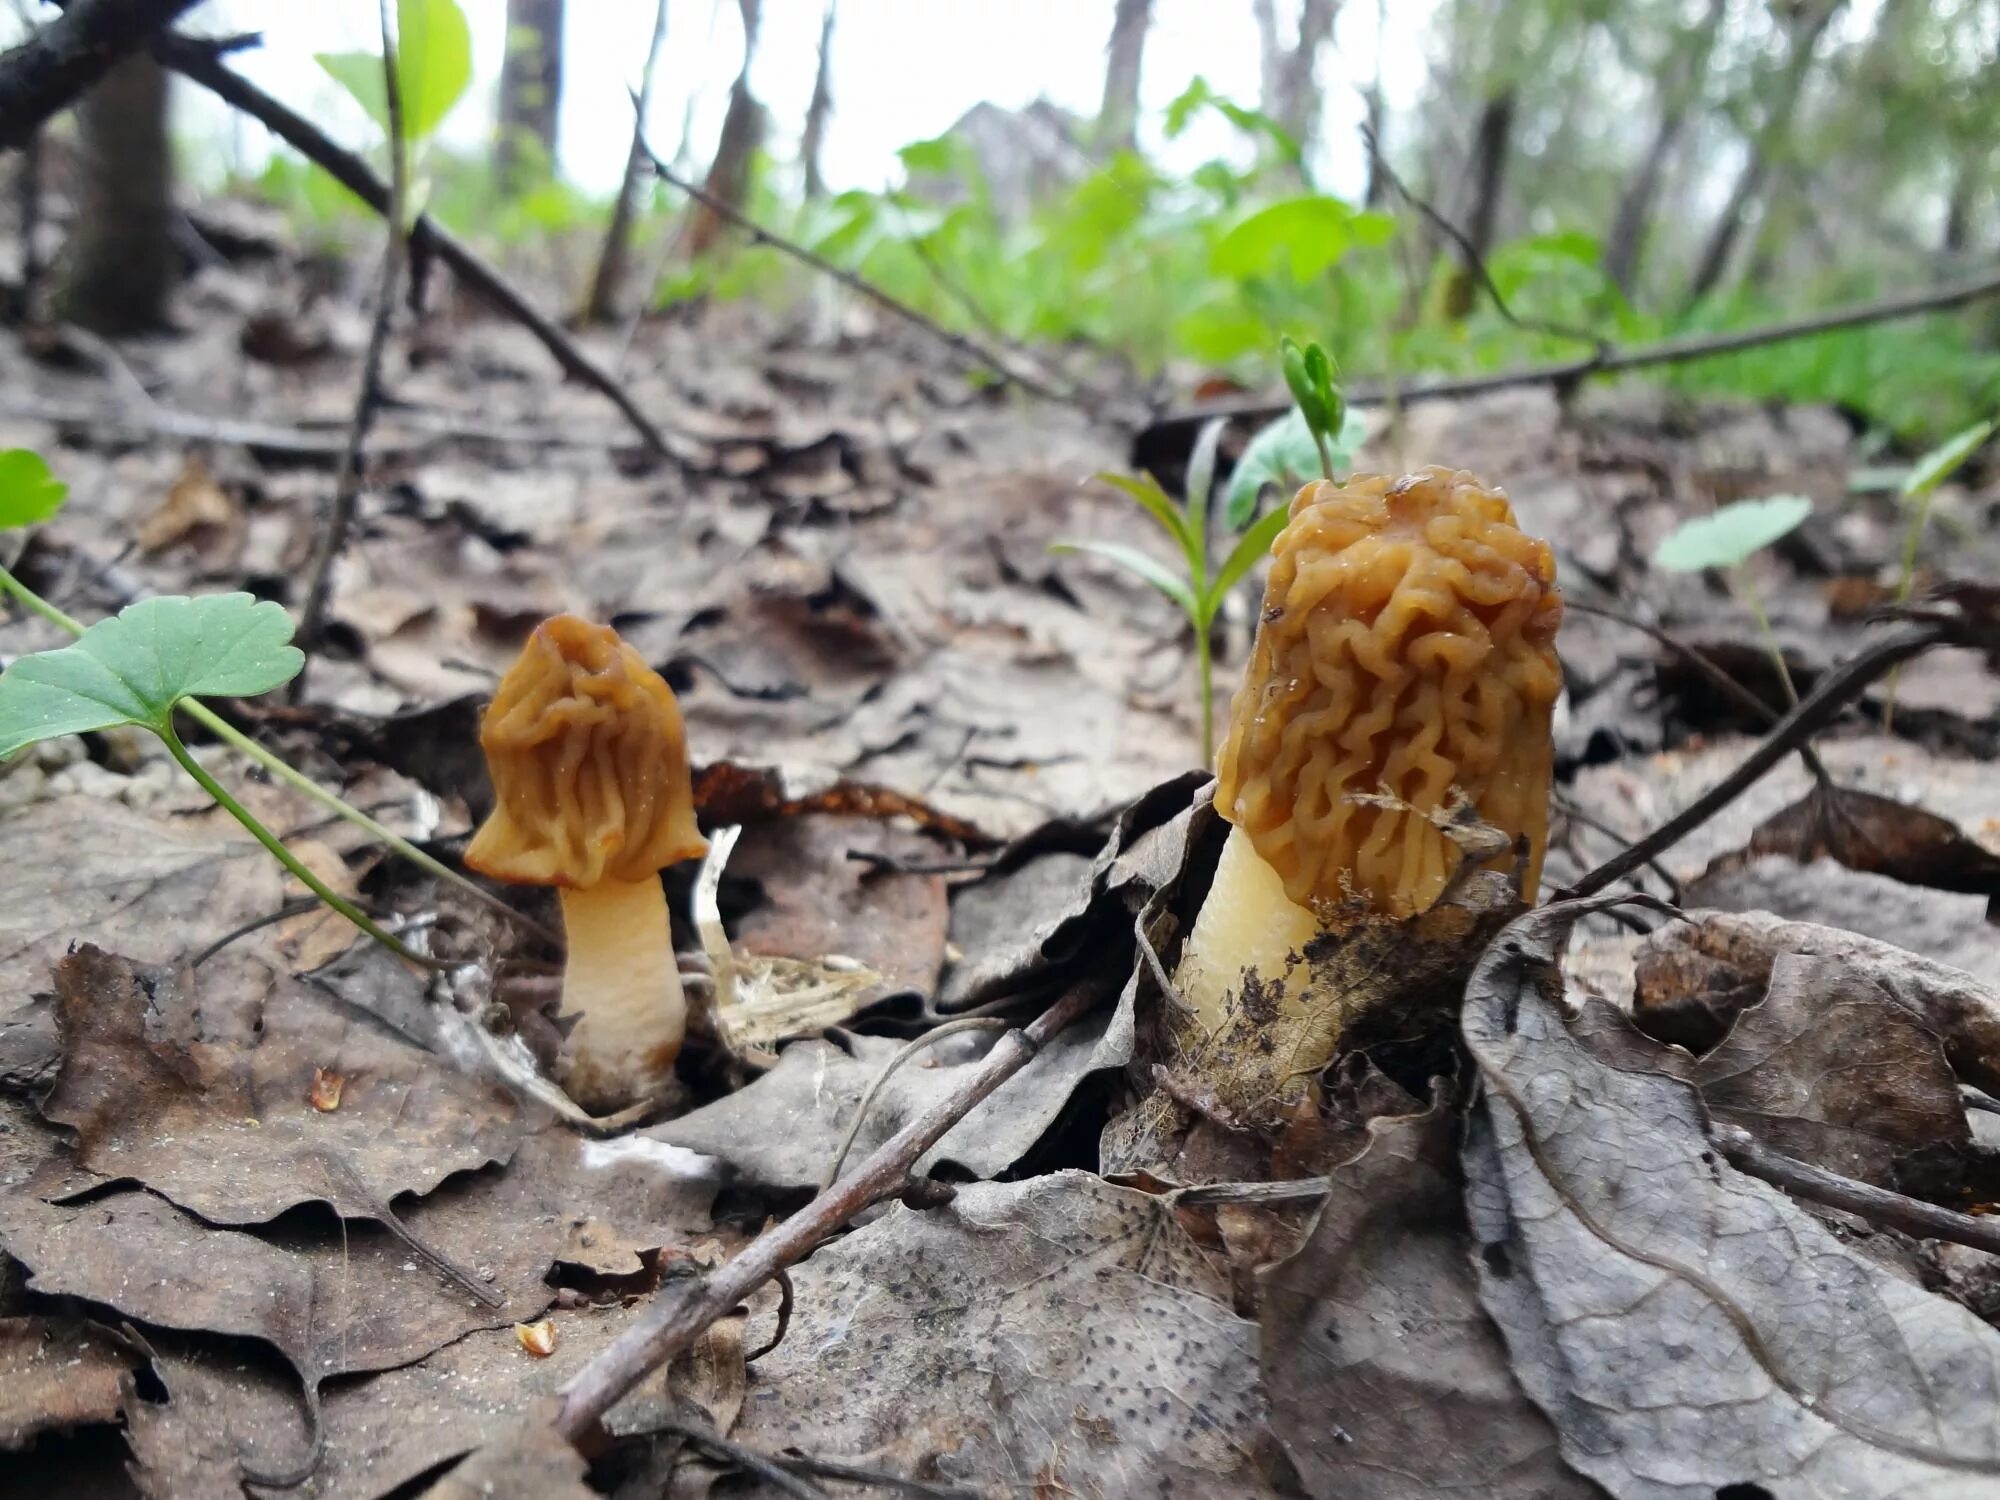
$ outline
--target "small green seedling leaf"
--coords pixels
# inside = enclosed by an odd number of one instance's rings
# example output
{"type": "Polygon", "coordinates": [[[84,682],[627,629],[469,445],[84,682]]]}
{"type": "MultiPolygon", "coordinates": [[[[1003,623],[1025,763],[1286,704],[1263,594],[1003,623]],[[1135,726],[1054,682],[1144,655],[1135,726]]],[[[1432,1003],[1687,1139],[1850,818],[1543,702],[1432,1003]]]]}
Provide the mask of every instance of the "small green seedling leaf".
{"type": "MultiPolygon", "coordinates": [[[[427,141],[464,94],[471,80],[471,40],[468,24],[456,0],[399,0],[397,11],[397,76],[405,144],[427,141]]],[[[342,85],[386,134],[389,124],[381,56],[373,52],[316,53],[320,66],[342,85]]]]}
{"type": "Polygon", "coordinates": [[[1994,434],[1995,422],[1989,419],[1964,429],[1921,457],[1901,485],[1901,494],[1906,499],[1917,499],[1928,495],[1960,468],[1994,434]]]}
{"type": "Polygon", "coordinates": [[[1187,580],[1177,577],[1153,557],[1123,544],[1090,540],[1054,542],[1049,549],[1056,553],[1091,553],[1112,561],[1132,572],[1177,604],[1191,620],[1199,619],[1199,605],[1187,580]]]}
{"type": "Polygon", "coordinates": [[[1289,507],[1274,508],[1261,517],[1242,535],[1217,573],[1209,600],[1210,614],[1263,555],[1268,553],[1277,536],[1289,519],[1289,507]]]}
{"type": "Polygon", "coordinates": [[[1117,489],[1140,504],[1174,539],[1183,552],[1191,556],[1196,540],[1184,513],[1149,473],[1129,476],[1107,471],[1093,476],[1099,481],[1117,489]]]}
{"type": "MultiPolygon", "coordinates": [[[[1264,486],[1273,484],[1288,495],[1310,480],[1321,476],[1318,448],[1301,412],[1295,409],[1261,429],[1250,441],[1232,473],[1225,503],[1225,520],[1232,531],[1243,529],[1255,512],[1264,486]]],[[[1367,422],[1358,412],[1346,410],[1338,436],[1329,446],[1337,470],[1347,468],[1367,435],[1367,422]]]]}
{"type": "Polygon", "coordinates": [[[1795,495],[1738,501],[1722,507],[1711,514],[1683,521],[1656,549],[1653,560],[1660,567],[1679,573],[1738,566],[1759,550],[1782,538],[1803,522],[1813,509],[1811,500],[1795,495]]]}
{"type": "Polygon", "coordinates": [[[0,759],[48,738],[135,723],[161,733],[171,728],[172,707],[183,698],[206,695],[248,696],[266,692],[293,678],[303,666],[303,654],[290,644],[293,624],[282,606],[240,592],[196,597],[169,596],[144,600],[91,627],[71,646],[18,658],[0,677],[0,759]]]}
{"type": "Polygon", "coordinates": [[[1316,428],[1323,432],[1328,428],[1319,393],[1304,351],[1287,335],[1281,338],[1281,366],[1288,389],[1310,428],[1316,428]]]}
{"type": "Polygon", "coordinates": [[[36,524],[47,519],[58,510],[66,498],[68,486],[57,479],[39,454],[27,449],[11,449],[0,453],[0,530],[36,524]]]}
{"type": "MultiPolygon", "coordinates": [[[[1213,484],[1219,441],[1227,424],[1223,418],[1215,418],[1204,424],[1198,435],[1190,457],[1186,480],[1186,513],[1189,534],[1199,541],[1205,541],[1208,528],[1208,510],[1213,484]]],[[[1205,544],[1189,562],[1198,566],[1205,564],[1205,544]]]]}

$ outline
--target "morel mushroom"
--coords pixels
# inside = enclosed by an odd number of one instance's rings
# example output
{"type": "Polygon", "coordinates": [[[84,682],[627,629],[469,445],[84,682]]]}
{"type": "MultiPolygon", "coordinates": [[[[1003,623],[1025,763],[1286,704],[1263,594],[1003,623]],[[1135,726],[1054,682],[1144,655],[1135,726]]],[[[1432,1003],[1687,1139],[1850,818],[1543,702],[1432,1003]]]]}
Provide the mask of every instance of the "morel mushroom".
{"type": "Polygon", "coordinates": [[[1553,710],[1563,682],[1553,645],[1562,614],[1550,547],[1522,532],[1506,499],[1468,474],[1434,467],[1404,477],[1356,476],[1343,485],[1317,481],[1300,491],[1278,536],[1257,637],[1219,757],[1215,808],[1233,825],[1210,890],[1187,941],[1177,984],[1206,1027],[1221,1024],[1248,971],[1274,984],[1295,1005],[1306,978],[1292,959],[1320,931],[1370,919],[1404,920],[1431,907],[1463,856],[1433,816],[1461,795],[1487,824],[1528,841],[1523,893],[1533,900],[1546,844],[1553,710]]]}
{"type": "Polygon", "coordinates": [[[685,1007],[659,870],[707,851],[694,817],[685,731],[676,700],[664,680],[610,628],[562,614],[537,627],[482,717],[480,738],[496,793],[496,805],[468,847],[465,864],[497,880],[559,887],[567,942],[562,1008],[577,1018],[559,1060],[559,1079],[576,1103],[601,1115],[656,1095],[670,1077],[685,1031],[685,1007]]]}

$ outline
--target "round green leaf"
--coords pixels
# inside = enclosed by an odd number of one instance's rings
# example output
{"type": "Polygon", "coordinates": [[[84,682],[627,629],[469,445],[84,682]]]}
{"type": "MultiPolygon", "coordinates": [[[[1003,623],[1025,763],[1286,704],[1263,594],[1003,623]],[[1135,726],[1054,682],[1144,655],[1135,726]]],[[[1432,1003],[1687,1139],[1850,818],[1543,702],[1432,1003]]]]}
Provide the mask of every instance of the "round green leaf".
{"type": "Polygon", "coordinates": [[[67,485],[56,479],[41,456],[29,449],[11,449],[0,453],[0,530],[31,525],[47,519],[59,509],[67,495],[67,485]]]}
{"type": "MultiPolygon", "coordinates": [[[[1288,494],[1321,473],[1319,453],[1304,415],[1296,408],[1259,431],[1248,444],[1231,475],[1226,501],[1225,519],[1231,530],[1240,530],[1253,516],[1264,485],[1273,483],[1288,494]]],[[[1336,471],[1345,470],[1367,435],[1366,421],[1357,411],[1347,409],[1338,436],[1328,444],[1336,471]]]]}
{"type": "Polygon", "coordinates": [[[48,738],[132,723],[159,730],[169,727],[172,705],[191,695],[247,696],[267,692],[294,677],[303,666],[303,654],[290,644],[293,624],[282,606],[240,592],[199,597],[165,596],[141,601],[92,626],[71,646],[20,657],[0,677],[0,758],[48,738]]]}
{"type": "Polygon", "coordinates": [[[1793,495],[1739,501],[1722,507],[1711,514],[1689,519],[1661,542],[1654,555],[1655,564],[1670,571],[1689,572],[1738,566],[1759,550],[1785,536],[1805,520],[1813,508],[1809,498],[1793,495]]]}

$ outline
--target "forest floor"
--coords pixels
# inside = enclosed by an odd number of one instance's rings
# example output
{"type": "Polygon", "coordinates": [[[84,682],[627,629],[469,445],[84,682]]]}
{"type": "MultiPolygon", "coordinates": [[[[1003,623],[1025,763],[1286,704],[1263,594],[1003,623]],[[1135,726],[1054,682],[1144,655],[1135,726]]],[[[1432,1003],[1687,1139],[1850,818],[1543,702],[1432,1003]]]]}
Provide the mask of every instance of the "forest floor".
{"type": "MultiPolygon", "coordinates": [[[[985,385],[922,336],[851,305],[705,307],[586,341],[668,437],[659,456],[521,331],[454,296],[446,275],[392,339],[362,505],[303,701],[223,704],[228,717],[400,833],[451,856],[490,806],[477,715],[533,624],[561,610],[612,623],[673,685],[685,714],[705,827],[744,826],[718,897],[738,961],[735,1055],[698,1037],[672,1117],[597,1140],[492,1077],[464,1019],[496,1014],[533,1047],[557,956],[210,746],[197,753],[324,878],[467,962],[447,982],[411,971],[317,907],[266,923],[300,892],[146,737],[116,731],[41,745],[0,771],[0,1441],[0,1494],[295,1495],[760,1493],[1199,1494],[1802,1494],[1939,1482],[2000,1469],[2000,1261],[1885,1217],[1812,1209],[1713,1158],[1704,1131],[1728,1129],[1907,1204],[1965,1210],[1997,1196],[1988,1114],[1966,1111],[1960,1086],[2000,1087],[2000,954],[1985,908],[2000,883],[2000,683],[1976,650],[1938,647],[1904,666],[1888,733],[1880,682],[1817,741],[1832,783],[1878,798],[1802,814],[1814,780],[1793,756],[1639,873],[1643,888],[1711,917],[1589,916],[1566,944],[1573,1025],[1554,1007],[1482,968],[1457,1024],[1486,1092],[1427,1110],[1407,1064],[1355,1054],[1331,1072],[1317,1193],[1273,1206],[1186,1194],[1166,1166],[1101,1177],[1100,1135],[1152,1078],[1133,918],[1202,870],[1191,635],[1168,602],[1105,563],[1049,553],[1058,538],[1156,540],[1098,471],[1131,469],[1137,433],[985,385]],[[612,1411],[616,1443],[590,1468],[546,1426],[549,1399],[648,1309],[814,1196],[868,1088],[904,1040],[969,1011],[1023,1021],[1078,981],[1100,987],[1100,1003],[923,1157],[956,1198],[882,1207],[792,1271],[784,1326],[770,1285],[612,1411]],[[1583,996],[1671,1015],[1701,1059],[1614,1024],[1583,996]]],[[[1638,384],[1373,410],[1360,470],[1460,466],[1507,490],[1526,530],[1553,541],[1568,601],[1634,617],[1705,653],[1771,711],[1751,712],[1645,631],[1575,606],[1565,618],[1549,895],[1683,809],[1737,766],[1787,704],[1750,612],[1718,577],[1657,571],[1651,551],[1680,519],[1745,495],[1807,494],[1815,516],[1753,565],[1801,694],[1873,640],[1907,519],[1837,412],[1684,402],[1638,384]]],[[[1,560],[70,614],[96,620],[148,594],[242,589],[295,606],[353,401],[364,314],[330,296],[299,312],[300,266],[278,251],[199,271],[168,336],[51,356],[0,341],[0,447],[34,447],[72,488],[68,506],[1,560]]],[[[952,1095],[997,1044],[973,1029],[940,1040],[874,1097],[849,1162],[952,1095]]],[[[1993,476],[1946,488],[1932,526],[1940,574],[2000,582],[1993,476]]],[[[1256,623],[1245,587],[1218,632],[1224,704],[1256,623]]],[[[19,613],[0,623],[0,660],[67,640],[19,613]]],[[[677,921],[690,911],[692,869],[669,874],[677,921]]],[[[1153,463],[1192,432],[1143,434],[1153,463]]]]}

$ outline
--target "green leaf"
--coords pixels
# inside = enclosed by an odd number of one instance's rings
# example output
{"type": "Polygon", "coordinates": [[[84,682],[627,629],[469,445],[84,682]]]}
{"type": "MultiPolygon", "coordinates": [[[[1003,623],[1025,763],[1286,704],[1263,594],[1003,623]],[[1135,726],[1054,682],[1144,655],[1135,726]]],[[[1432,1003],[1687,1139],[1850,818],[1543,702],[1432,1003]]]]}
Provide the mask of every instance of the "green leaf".
{"type": "MultiPolygon", "coordinates": [[[[456,0],[398,0],[397,76],[405,144],[418,144],[428,139],[463,96],[471,80],[471,41],[469,27],[456,0]]],[[[322,68],[342,85],[386,134],[389,124],[381,55],[361,52],[315,54],[322,68]]]]}
{"type": "Polygon", "coordinates": [[[66,498],[68,486],[56,478],[40,455],[30,449],[0,450],[0,530],[30,525],[46,520],[58,510],[66,498]]]}
{"type": "Polygon", "coordinates": [[[1230,590],[1269,550],[1289,519],[1289,507],[1278,506],[1264,515],[1242,535],[1217,573],[1207,601],[1207,612],[1210,616],[1230,590]]]}
{"type": "Polygon", "coordinates": [[[1738,501],[1722,507],[1711,514],[1686,520],[1661,542],[1654,554],[1654,564],[1671,571],[1688,572],[1737,566],[1759,550],[1785,536],[1805,520],[1814,507],[1808,498],[1792,495],[1738,501]]]}
{"type": "Polygon", "coordinates": [[[1337,197],[1306,194],[1269,205],[1245,218],[1218,241],[1211,254],[1211,266],[1217,274],[1237,279],[1264,275],[1279,261],[1295,282],[1304,283],[1320,275],[1358,246],[1380,245],[1393,233],[1394,222],[1385,215],[1358,211],[1337,197]]]}
{"type": "Polygon", "coordinates": [[[303,665],[303,654],[290,644],[293,626],[284,608],[243,592],[196,597],[168,596],[141,601],[92,626],[71,646],[18,658],[0,677],[0,758],[48,738],[130,723],[161,731],[169,727],[173,705],[185,697],[205,695],[246,696],[267,692],[294,677],[303,665]]]}
{"type": "Polygon", "coordinates": [[[1176,603],[1191,620],[1198,619],[1200,607],[1188,582],[1172,573],[1153,557],[1123,544],[1090,540],[1055,542],[1049,549],[1057,554],[1091,553],[1112,561],[1132,572],[1176,603]]]}
{"type": "MultiPolygon", "coordinates": [[[[1905,499],[1919,498],[1934,490],[1960,468],[1994,434],[1995,421],[1987,420],[1964,429],[1921,457],[1903,482],[1901,492],[1905,499]]],[[[4,485],[0,485],[0,494],[4,494],[4,485]]]]}
{"type": "Polygon", "coordinates": [[[1192,451],[1187,471],[1186,490],[1187,533],[1197,546],[1189,561],[1198,579],[1205,570],[1208,526],[1208,511],[1220,438],[1227,424],[1224,418],[1214,418],[1202,426],[1192,451]]]}
{"type": "Polygon", "coordinates": [[[1195,537],[1183,512],[1166,493],[1149,472],[1135,477],[1102,471],[1094,478],[1117,489],[1139,503],[1173,538],[1184,554],[1192,559],[1195,537]]]}
{"type": "MultiPolygon", "coordinates": [[[[1319,452],[1302,414],[1296,408],[1259,431],[1248,444],[1231,477],[1225,503],[1225,519],[1231,530],[1239,530],[1251,519],[1264,486],[1272,483],[1289,494],[1320,474],[1319,452]]],[[[1346,468],[1366,437],[1367,423],[1357,411],[1347,410],[1338,436],[1329,444],[1336,471],[1346,468]]]]}

